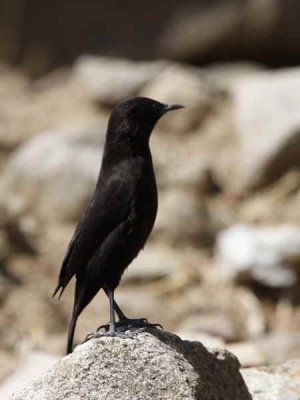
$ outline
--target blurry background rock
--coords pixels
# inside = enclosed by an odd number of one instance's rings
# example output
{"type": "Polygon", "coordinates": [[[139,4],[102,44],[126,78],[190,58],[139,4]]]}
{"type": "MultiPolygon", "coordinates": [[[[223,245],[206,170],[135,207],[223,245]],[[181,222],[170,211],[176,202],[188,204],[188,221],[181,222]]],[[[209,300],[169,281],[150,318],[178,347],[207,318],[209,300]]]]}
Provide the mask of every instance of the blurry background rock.
{"type": "Polygon", "coordinates": [[[300,28],[298,22],[300,4],[295,0],[188,0],[182,3],[177,0],[153,0],[150,6],[145,9],[144,4],[137,0],[131,0],[121,4],[118,0],[113,0],[108,4],[100,2],[76,3],[56,0],[46,5],[36,0],[21,0],[14,2],[3,0],[1,4],[0,21],[0,42],[1,56],[7,60],[22,62],[33,73],[42,73],[53,67],[72,62],[81,54],[98,54],[138,59],[161,58],[169,58],[198,63],[224,60],[249,59],[274,65],[297,64],[300,60],[299,42],[300,28]]]}
{"type": "Polygon", "coordinates": [[[247,282],[252,279],[266,286],[273,287],[290,287],[298,283],[300,262],[300,229],[292,226],[281,226],[280,228],[270,227],[257,227],[242,225],[238,225],[227,229],[219,233],[217,239],[217,252],[218,262],[223,274],[230,280],[234,279],[247,282]]]}
{"type": "MultiPolygon", "coordinates": [[[[75,226],[93,190],[101,162],[107,119],[114,104],[130,96],[151,96],[163,101],[185,103],[186,109],[160,121],[151,139],[151,145],[159,189],[159,211],[154,231],[145,249],[125,274],[116,298],[129,315],[148,318],[187,339],[224,346],[238,355],[242,364],[248,367],[281,362],[300,356],[300,281],[300,65],[300,4],[295,0],[253,0],[177,1],[153,2],[148,10],[138,1],[101,3],[39,2],[33,0],[13,2],[3,0],[0,7],[0,216],[0,380],[9,375],[30,352],[63,354],[67,325],[73,300],[72,288],[68,289],[60,303],[51,299],[61,261],[75,226]]],[[[79,320],[77,342],[108,318],[107,303],[101,292],[79,320]]]]}

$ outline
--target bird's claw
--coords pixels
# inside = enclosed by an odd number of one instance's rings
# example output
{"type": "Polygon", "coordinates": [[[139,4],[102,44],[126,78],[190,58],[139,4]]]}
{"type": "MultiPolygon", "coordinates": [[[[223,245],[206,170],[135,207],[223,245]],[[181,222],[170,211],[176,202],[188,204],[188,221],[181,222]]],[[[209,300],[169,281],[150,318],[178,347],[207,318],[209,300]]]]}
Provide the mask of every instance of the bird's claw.
{"type": "MultiPolygon", "coordinates": [[[[95,338],[99,338],[104,336],[104,333],[101,333],[97,331],[95,332],[91,332],[88,334],[86,336],[83,342],[81,343],[84,343],[90,340],[95,338]]],[[[109,336],[114,336],[110,334],[109,334],[109,336]]],[[[108,336],[107,333],[106,336],[108,336]]]]}
{"type": "MultiPolygon", "coordinates": [[[[142,328],[153,328],[157,329],[158,328],[163,329],[162,325],[160,324],[153,323],[149,323],[147,319],[146,318],[134,319],[129,319],[125,318],[127,319],[121,319],[120,321],[116,322],[115,327],[117,332],[124,332],[132,330],[136,330],[142,328]]],[[[105,333],[106,332],[109,332],[109,324],[105,324],[98,327],[97,332],[98,332],[103,329],[105,333]]]]}
{"type": "Polygon", "coordinates": [[[117,337],[127,339],[132,339],[136,337],[139,333],[144,331],[148,328],[156,329],[158,328],[163,329],[162,324],[149,323],[146,318],[134,319],[129,319],[125,318],[115,323],[114,331],[112,330],[110,324],[100,325],[96,332],[92,332],[87,335],[82,343],[84,343],[92,339],[98,338],[109,337],[117,337]],[[103,328],[104,332],[98,332],[103,328]]]}
{"type": "Polygon", "coordinates": [[[97,332],[92,332],[87,335],[81,344],[85,343],[90,340],[93,339],[101,338],[106,337],[116,337],[124,339],[130,339],[135,338],[138,332],[137,331],[133,332],[128,331],[124,332],[118,331],[113,331],[101,332],[95,331],[97,332]]]}
{"type": "Polygon", "coordinates": [[[100,325],[96,330],[96,332],[98,332],[103,329],[104,329],[105,332],[108,332],[109,328],[109,324],[102,324],[104,325],[100,325]]]}

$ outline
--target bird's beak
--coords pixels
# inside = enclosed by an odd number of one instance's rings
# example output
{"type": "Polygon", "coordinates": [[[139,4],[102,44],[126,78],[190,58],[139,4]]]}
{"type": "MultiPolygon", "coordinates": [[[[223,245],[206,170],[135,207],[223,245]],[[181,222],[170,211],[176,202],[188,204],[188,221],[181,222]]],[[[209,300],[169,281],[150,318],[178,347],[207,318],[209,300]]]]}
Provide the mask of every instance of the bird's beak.
{"type": "Polygon", "coordinates": [[[174,110],[176,110],[180,109],[185,108],[185,106],[178,104],[166,104],[164,107],[164,113],[174,110]]]}

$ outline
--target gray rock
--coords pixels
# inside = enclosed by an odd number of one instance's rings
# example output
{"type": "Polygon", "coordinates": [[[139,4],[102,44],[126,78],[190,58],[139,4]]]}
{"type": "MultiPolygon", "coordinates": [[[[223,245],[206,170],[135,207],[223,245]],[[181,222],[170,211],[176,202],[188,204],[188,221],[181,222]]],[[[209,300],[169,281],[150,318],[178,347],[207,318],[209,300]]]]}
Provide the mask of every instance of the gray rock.
{"type": "Polygon", "coordinates": [[[28,384],[19,393],[11,395],[11,400],[53,400],[70,399],[74,400],[87,399],[92,400],[109,399],[119,400],[133,399],[137,400],[164,399],[177,400],[190,399],[208,400],[220,398],[224,400],[251,400],[250,395],[239,372],[239,361],[231,354],[223,350],[208,351],[203,345],[197,342],[182,341],[179,337],[169,333],[151,330],[137,335],[134,339],[122,339],[117,337],[92,340],[78,347],[74,352],[57,363],[43,377],[28,384]]]}
{"type": "MultiPolygon", "coordinates": [[[[196,333],[204,332],[230,342],[254,339],[264,334],[266,327],[265,317],[260,303],[256,296],[248,289],[243,287],[236,287],[221,280],[219,271],[213,272],[218,274],[218,283],[214,284],[211,283],[207,285],[203,282],[201,286],[191,288],[185,292],[184,302],[186,305],[185,317],[177,328],[179,330],[186,330],[196,333]]],[[[205,271],[206,277],[210,273],[205,271]]]]}
{"type": "Polygon", "coordinates": [[[180,336],[181,339],[184,340],[196,342],[201,342],[205,347],[212,348],[223,348],[226,346],[225,345],[224,341],[220,338],[216,336],[212,336],[208,334],[201,332],[198,333],[190,331],[181,331],[181,330],[176,332],[176,335],[180,336]]]}
{"type": "Polygon", "coordinates": [[[98,123],[91,126],[83,126],[67,128],[56,131],[43,133],[28,141],[15,152],[7,164],[0,182],[0,193],[5,194],[1,196],[2,202],[11,215],[23,215],[29,211],[40,215],[44,218],[67,221],[76,220],[82,212],[93,190],[99,169],[102,154],[100,145],[103,140],[105,130],[98,123]]]}
{"type": "Polygon", "coordinates": [[[22,387],[28,380],[36,378],[45,374],[52,364],[60,358],[51,354],[46,354],[38,352],[29,352],[23,359],[14,372],[10,375],[1,383],[0,388],[0,398],[3,400],[7,400],[12,392],[22,388],[22,387]]]}
{"type": "Polygon", "coordinates": [[[0,159],[8,153],[10,153],[21,144],[33,137],[47,130],[54,129],[58,126],[71,124],[80,125],[86,121],[95,117],[95,107],[89,100],[83,91],[80,85],[74,82],[69,79],[69,72],[67,69],[53,72],[33,82],[29,78],[25,72],[17,71],[7,67],[4,68],[0,63],[0,97],[6,100],[1,102],[0,107],[0,144],[1,148],[0,159]]]}
{"type": "Polygon", "coordinates": [[[236,356],[243,367],[247,367],[260,366],[266,364],[266,358],[263,352],[259,347],[259,346],[252,342],[246,342],[248,341],[244,342],[231,343],[224,346],[227,350],[231,352],[236,356]]]}
{"type": "Polygon", "coordinates": [[[218,311],[213,312],[200,312],[196,314],[193,314],[185,319],[179,327],[179,331],[187,331],[195,333],[203,333],[211,335],[225,341],[231,341],[235,339],[237,334],[236,331],[236,327],[230,316],[224,312],[218,311]]]}
{"type": "Polygon", "coordinates": [[[116,59],[107,57],[91,56],[81,56],[74,65],[73,74],[73,79],[81,83],[87,94],[92,100],[103,104],[114,105],[121,101],[137,94],[142,87],[144,85],[166,67],[167,63],[163,62],[134,62],[123,59],[116,59]]]}
{"type": "Polygon", "coordinates": [[[265,227],[259,227],[248,225],[237,225],[220,232],[217,237],[216,256],[217,260],[217,264],[225,277],[230,280],[250,281],[253,280],[270,287],[289,287],[297,282],[297,260],[300,256],[300,229],[295,226],[265,227]]]}
{"type": "Polygon", "coordinates": [[[242,370],[242,374],[253,397],[253,400],[299,400],[300,396],[300,359],[296,360],[292,360],[278,366],[263,367],[257,368],[251,368],[242,370]]]}
{"type": "Polygon", "coordinates": [[[250,190],[258,188],[275,180],[291,167],[299,167],[300,151],[300,68],[295,68],[278,72],[262,72],[243,79],[237,80],[233,90],[234,94],[234,118],[240,145],[240,163],[239,167],[240,175],[239,179],[235,180],[235,190],[250,190]]]}
{"type": "Polygon", "coordinates": [[[295,358],[300,358],[300,333],[278,333],[274,332],[276,333],[271,333],[255,340],[254,342],[264,356],[268,364],[278,364],[290,359],[295,358]],[[273,350],[276,349],[276,351],[273,350]]]}
{"type": "Polygon", "coordinates": [[[6,150],[12,150],[28,137],[31,133],[30,127],[27,120],[24,117],[25,112],[30,115],[30,107],[28,99],[26,97],[26,86],[28,83],[25,77],[19,72],[12,71],[6,66],[0,63],[0,97],[6,100],[1,102],[0,107],[1,120],[0,123],[0,143],[1,151],[6,150]],[[24,100],[27,99],[27,105],[24,100]]]}
{"type": "Polygon", "coordinates": [[[279,364],[285,362],[290,359],[296,358],[300,358],[300,333],[270,333],[253,340],[228,344],[224,347],[237,356],[242,366],[248,367],[266,365],[279,364]]]}

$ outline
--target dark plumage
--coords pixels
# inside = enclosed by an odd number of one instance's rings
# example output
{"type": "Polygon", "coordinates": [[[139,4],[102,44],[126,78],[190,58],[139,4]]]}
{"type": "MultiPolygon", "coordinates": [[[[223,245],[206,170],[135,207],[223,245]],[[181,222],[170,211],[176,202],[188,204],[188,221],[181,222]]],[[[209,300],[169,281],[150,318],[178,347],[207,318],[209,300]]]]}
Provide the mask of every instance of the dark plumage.
{"type": "Polygon", "coordinates": [[[112,112],[109,120],[102,164],[95,191],[80,222],[75,231],[63,261],[55,294],[60,291],[59,298],[72,277],[76,275],[76,284],[73,314],[70,322],[68,336],[67,353],[72,351],[74,332],[78,316],[94,297],[100,289],[104,289],[110,300],[110,320],[109,331],[115,331],[114,311],[116,311],[120,319],[127,319],[114,300],[114,290],[118,285],[123,272],[143,247],[154,225],[157,209],[157,191],[155,178],[149,146],[149,139],[151,132],[159,118],[168,111],[183,107],[179,105],[166,105],[150,99],[141,97],[129,100],[116,106],[112,112]]]}

